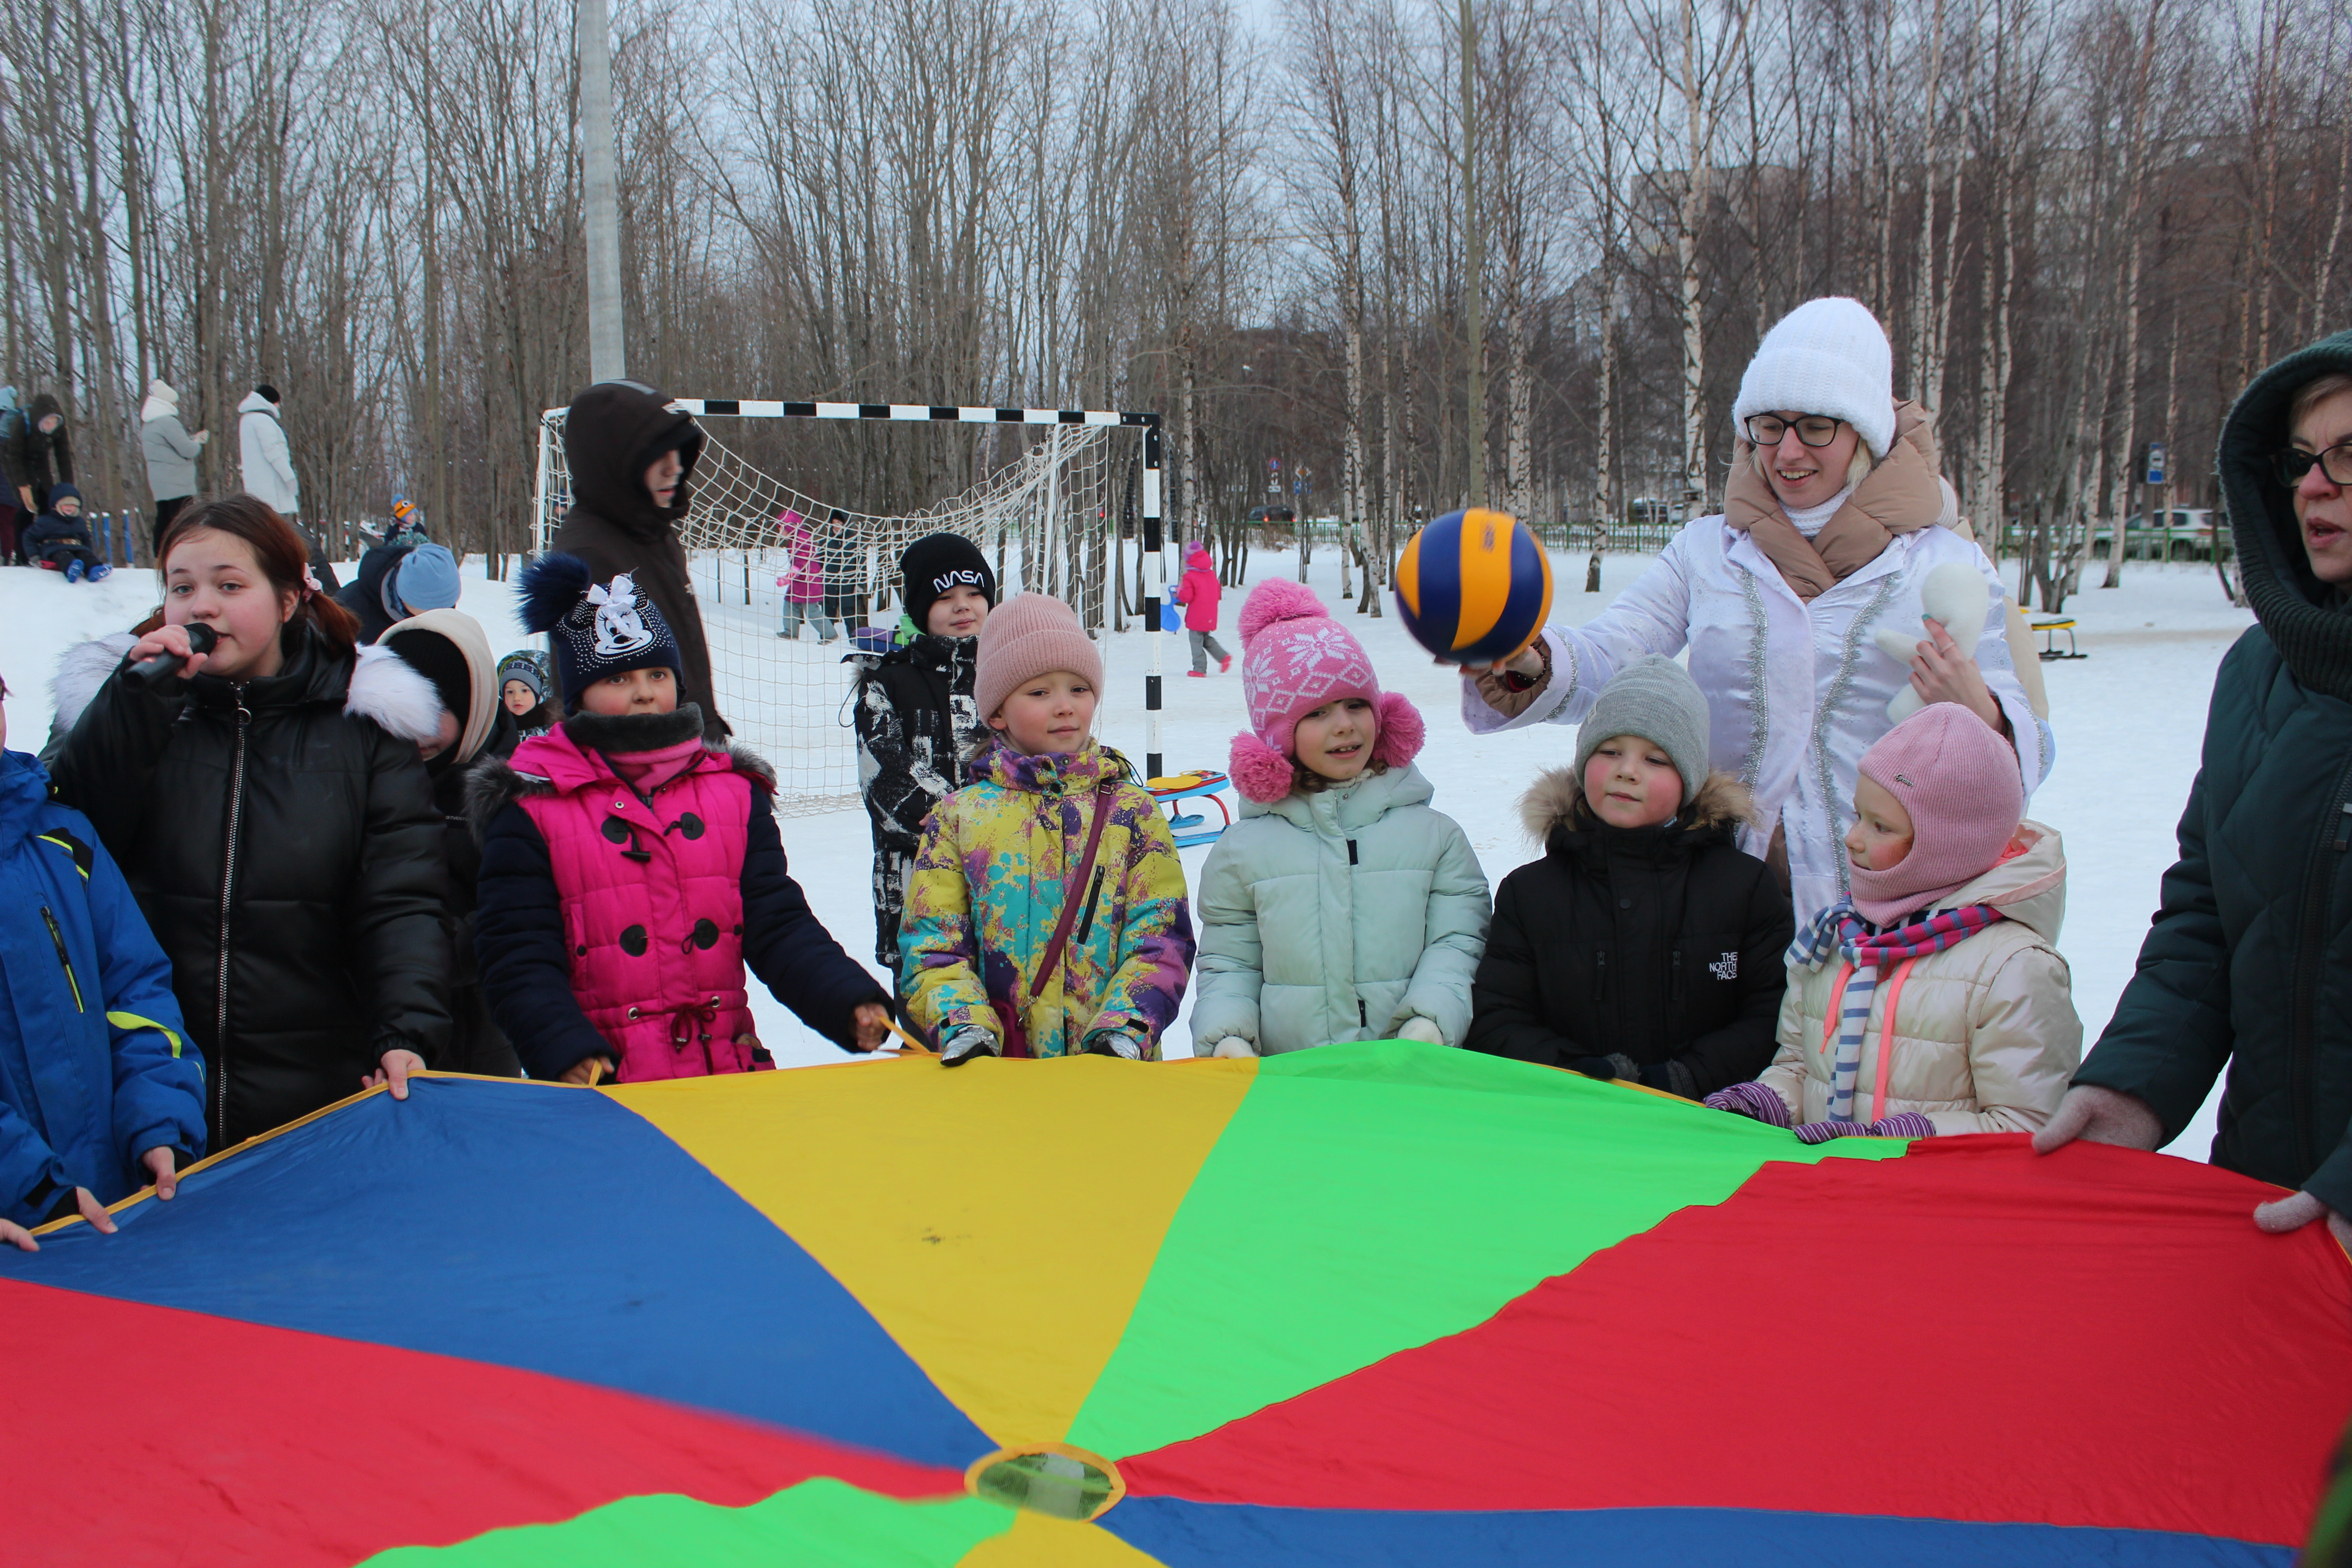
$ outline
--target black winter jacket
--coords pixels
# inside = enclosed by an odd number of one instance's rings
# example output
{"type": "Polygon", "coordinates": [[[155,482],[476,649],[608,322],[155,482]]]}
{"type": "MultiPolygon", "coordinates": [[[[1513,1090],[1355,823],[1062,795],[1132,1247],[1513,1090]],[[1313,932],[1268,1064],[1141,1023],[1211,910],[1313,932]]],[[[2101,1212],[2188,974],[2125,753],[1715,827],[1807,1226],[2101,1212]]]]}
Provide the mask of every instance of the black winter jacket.
{"type": "Polygon", "coordinates": [[[668,411],[668,398],[634,383],[610,382],[593,386],[572,404],[563,435],[572,501],[549,548],[582,557],[600,584],[625,571],[651,597],[677,641],[683,669],[677,705],[697,704],[705,717],[707,737],[716,744],[732,732],[718,711],[704,625],[677,527],[688,515],[692,474],[705,441],[690,415],[668,411]],[[664,450],[677,449],[685,465],[671,507],[656,509],[644,483],[644,471],[664,450]]]}
{"type": "MultiPolygon", "coordinates": [[[[436,807],[445,816],[442,847],[450,887],[445,921],[452,946],[451,1001],[452,1030],[445,1058],[436,1065],[451,1071],[499,1077],[520,1077],[522,1071],[519,1057],[488,1009],[474,951],[481,855],[479,838],[467,812],[470,763],[456,763],[437,771],[427,763],[436,807]]],[[[508,759],[524,736],[501,703],[495,713],[490,735],[472,762],[508,759]]]]}
{"type": "Polygon", "coordinates": [[[70,556],[74,552],[95,552],[86,517],[78,516],[68,517],[54,511],[40,513],[21,535],[21,546],[28,555],[47,559],[54,552],[70,556]]]}
{"type": "Polygon", "coordinates": [[[2168,1140],[2180,1132],[2223,1071],[2228,1072],[2211,1163],[2284,1187],[2307,1189],[2339,1213],[2352,1214],[2352,613],[2311,574],[2289,493],[2267,474],[2268,457],[2287,445],[2287,407],[2299,386],[2329,371],[2352,372],[2352,331],[2314,344],[2263,372],[2240,398],[2223,427],[2219,468],[2243,577],[2259,622],[2232,647],[2215,679],[2199,772],[2177,831],[2180,857],[2161,880],[2161,903],[2112,1020],[2072,1081],[2135,1094],[2155,1109],[2168,1140]]]}
{"type": "Polygon", "coordinates": [[[919,848],[922,826],[936,801],[971,780],[963,758],[964,746],[987,735],[974,700],[978,638],[952,638],[927,633],[881,657],[855,655],[845,661],[861,667],[855,712],[864,799],[869,815],[875,852],[873,887],[877,927],[876,961],[897,973],[906,880],[919,848]]]}
{"type": "MultiPolygon", "coordinates": [[[[287,632],[282,673],[239,686],[206,674],[153,689],[114,675],[87,702],[58,752],[57,795],[89,816],[121,868],[167,956],[189,1032],[206,1058],[212,1147],[217,1151],[358,1091],[384,1052],[407,1047],[436,1066],[450,1027],[441,827],[416,743],[436,731],[439,708],[431,685],[387,649],[362,648],[356,658],[331,659],[303,622],[287,632]]],[[[83,699],[59,686],[60,716],[83,699]]]]}
{"type": "Polygon", "coordinates": [[[63,413],[54,395],[41,394],[34,396],[16,418],[7,421],[5,437],[0,438],[0,471],[5,471],[11,491],[21,487],[31,487],[37,503],[45,504],[50,487],[73,480],[75,477],[69,426],[61,420],[55,431],[45,433],[38,428],[39,421],[50,415],[63,413]]]}
{"type": "Polygon", "coordinates": [[[1572,811],[1580,792],[1574,768],[1542,774],[1521,805],[1527,826],[1546,842],[1546,855],[1504,878],[1473,990],[1474,1016],[1466,1047],[1609,1077],[1635,1077],[1647,1086],[1693,1099],[1758,1076],[1772,1059],[1793,923],[1790,900],[1766,865],[1737,848],[1735,829],[1747,806],[1746,792],[1728,774],[1713,774],[1681,819],[1655,828],[1622,831],[1572,811]]]}

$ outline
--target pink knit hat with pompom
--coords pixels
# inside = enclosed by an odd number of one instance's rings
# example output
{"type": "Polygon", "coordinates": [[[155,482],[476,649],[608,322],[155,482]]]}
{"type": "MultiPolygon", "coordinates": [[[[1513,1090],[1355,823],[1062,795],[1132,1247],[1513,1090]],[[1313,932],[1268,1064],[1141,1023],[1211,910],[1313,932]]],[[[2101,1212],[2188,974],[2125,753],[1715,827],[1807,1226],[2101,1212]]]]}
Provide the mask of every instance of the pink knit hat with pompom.
{"type": "Polygon", "coordinates": [[[1382,693],[1374,668],[1358,640],[1331,616],[1311,590],[1299,584],[1270,579],[1253,589],[1241,613],[1239,630],[1244,647],[1244,687],[1251,729],[1234,738],[1229,775],[1244,797],[1268,805],[1290,794],[1294,780],[1293,738],[1297,720],[1328,702],[1356,696],[1373,702],[1379,731],[1372,751],[1372,762],[1391,766],[1409,765],[1423,744],[1426,731],[1421,715],[1402,694],[1382,693]]]}
{"type": "Polygon", "coordinates": [[[1913,820],[1913,846],[1901,861],[1881,871],[1849,867],[1853,901],[1864,918],[1879,927],[1942,901],[1999,863],[2020,826],[2025,800],[2018,760],[2009,743],[1970,710],[1952,702],[1928,705],[1890,731],[1863,754],[1858,771],[1895,795],[1913,820]]]}

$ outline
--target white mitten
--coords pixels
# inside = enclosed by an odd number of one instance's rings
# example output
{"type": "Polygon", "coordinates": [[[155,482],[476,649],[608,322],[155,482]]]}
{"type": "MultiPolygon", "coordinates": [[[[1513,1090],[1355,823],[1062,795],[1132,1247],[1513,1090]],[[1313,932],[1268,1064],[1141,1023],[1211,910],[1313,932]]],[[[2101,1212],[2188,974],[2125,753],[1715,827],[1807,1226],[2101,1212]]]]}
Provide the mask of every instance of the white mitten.
{"type": "MultiPolygon", "coordinates": [[[[1973,658],[1992,605],[1982,574],[1966,563],[1948,562],[1933,569],[1923,582],[1921,595],[1924,615],[1943,626],[1963,657],[1973,658]]],[[[1909,631],[1881,627],[1871,634],[1881,650],[1902,666],[1909,667],[1926,630],[1909,631]]],[[[1890,722],[1900,723],[1925,706],[1915,689],[1906,682],[1885,705],[1890,722]]]]}
{"type": "Polygon", "coordinates": [[[1213,1058],[1228,1059],[1252,1058],[1258,1054],[1250,1042],[1238,1036],[1227,1036],[1217,1041],[1211,1054],[1213,1058]]]}
{"type": "Polygon", "coordinates": [[[1396,1038],[1443,1046],[1444,1042],[1442,1031],[1435,1023],[1421,1016],[1410,1016],[1398,1029],[1396,1038]]]}

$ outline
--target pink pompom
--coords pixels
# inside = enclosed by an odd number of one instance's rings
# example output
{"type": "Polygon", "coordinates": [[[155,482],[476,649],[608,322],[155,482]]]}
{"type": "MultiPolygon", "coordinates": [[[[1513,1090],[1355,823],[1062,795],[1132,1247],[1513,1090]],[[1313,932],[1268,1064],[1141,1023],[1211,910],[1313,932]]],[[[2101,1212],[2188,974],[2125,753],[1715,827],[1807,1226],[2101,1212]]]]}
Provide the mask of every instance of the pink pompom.
{"type": "Polygon", "coordinates": [[[1277,578],[1261,582],[1251,593],[1243,609],[1239,623],[1239,633],[1245,647],[1265,627],[1284,620],[1314,617],[1328,618],[1328,612],[1309,587],[1277,578]]]}
{"type": "Polygon", "coordinates": [[[1291,759],[1247,731],[1234,736],[1230,752],[1229,776],[1243,796],[1265,805],[1280,800],[1291,792],[1295,774],[1291,759]]]}
{"type": "Polygon", "coordinates": [[[1412,764],[1426,742],[1425,721],[1414,705],[1400,692],[1383,692],[1374,703],[1381,730],[1373,750],[1374,760],[1396,768],[1412,764]]]}

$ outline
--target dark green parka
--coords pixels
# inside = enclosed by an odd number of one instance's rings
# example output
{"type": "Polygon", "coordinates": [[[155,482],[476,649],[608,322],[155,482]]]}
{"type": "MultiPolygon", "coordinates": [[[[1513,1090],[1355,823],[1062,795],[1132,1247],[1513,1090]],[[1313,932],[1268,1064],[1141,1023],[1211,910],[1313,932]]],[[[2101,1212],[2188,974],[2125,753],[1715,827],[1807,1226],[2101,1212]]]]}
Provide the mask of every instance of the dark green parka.
{"type": "Polygon", "coordinates": [[[2352,371],[2352,331],[2324,340],[2269,367],[2242,394],[2222,429],[2218,470],[2245,586],[2258,620],[2227,654],[2215,679],[2199,772],[2178,829],[2179,859],[2162,878],[2160,906],[2112,1021],[2073,1081],[2132,1093],[2152,1105],[2170,1139],[2184,1128],[2225,1068],[2228,1075],[2211,1159],[2215,1164],[2287,1187],[2306,1189],[2340,1213],[2352,1208],[2352,611],[2311,574],[2289,492],[2270,474],[2268,458],[2287,446],[2288,411],[2296,391],[2325,373],[2352,371]]]}

